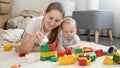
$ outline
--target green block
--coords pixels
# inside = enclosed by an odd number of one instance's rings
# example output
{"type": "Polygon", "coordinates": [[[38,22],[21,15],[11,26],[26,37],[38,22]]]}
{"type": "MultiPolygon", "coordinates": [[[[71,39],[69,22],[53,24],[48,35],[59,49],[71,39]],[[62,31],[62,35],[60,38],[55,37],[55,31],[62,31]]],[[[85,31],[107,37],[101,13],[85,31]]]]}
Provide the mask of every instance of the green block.
{"type": "Polygon", "coordinates": [[[79,49],[75,49],[74,52],[75,54],[82,53],[82,51],[83,53],[82,48],[77,48],[79,49]]]}
{"type": "Polygon", "coordinates": [[[40,57],[41,62],[42,61],[46,61],[50,60],[50,57],[40,57]]]}
{"type": "Polygon", "coordinates": [[[120,56],[118,56],[114,55],[113,57],[113,61],[117,64],[119,64],[120,62],[120,56]]]}
{"type": "Polygon", "coordinates": [[[56,57],[51,57],[50,60],[52,62],[57,62],[58,60],[58,58],[56,57]]]}
{"type": "Polygon", "coordinates": [[[94,52],[90,52],[90,57],[92,62],[95,61],[96,57],[97,58],[95,53],[94,52]]]}
{"type": "Polygon", "coordinates": [[[50,47],[46,44],[40,46],[40,51],[43,52],[50,52],[50,47]]]}
{"type": "Polygon", "coordinates": [[[107,51],[103,51],[104,55],[108,55],[108,52],[107,51]]]}

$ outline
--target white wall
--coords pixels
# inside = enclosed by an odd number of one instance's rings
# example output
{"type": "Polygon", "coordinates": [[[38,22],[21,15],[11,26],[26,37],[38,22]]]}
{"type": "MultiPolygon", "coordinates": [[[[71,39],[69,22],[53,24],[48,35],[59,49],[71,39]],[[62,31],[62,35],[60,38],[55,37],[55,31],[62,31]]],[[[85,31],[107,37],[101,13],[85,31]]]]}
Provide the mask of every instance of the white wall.
{"type": "MultiPolygon", "coordinates": [[[[14,0],[13,15],[14,16],[18,15],[20,12],[21,11],[25,9],[29,9],[38,11],[43,10],[45,10],[50,2],[55,1],[67,1],[65,0],[14,0]]],[[[119,28],[120,20],[120,0],[99,0],[99,9],[104,10],[110,10],[114,11],[115,19],[113,32],[116,37],[120,37],[120,32],[119,28]]],[[[72,0],[75,1],[75,10],[87,10],[87,0],[72,0]]]]}

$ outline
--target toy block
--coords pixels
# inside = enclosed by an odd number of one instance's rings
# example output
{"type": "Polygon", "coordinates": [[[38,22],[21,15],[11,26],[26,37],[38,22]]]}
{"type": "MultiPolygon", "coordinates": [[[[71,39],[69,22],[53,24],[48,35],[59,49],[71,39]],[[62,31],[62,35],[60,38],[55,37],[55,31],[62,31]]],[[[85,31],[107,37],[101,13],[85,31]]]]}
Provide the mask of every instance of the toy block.
{"type": "Polygon", "coordinates": [[[42,61],[46,61],[50,60],[51,57],[42,57],[41,55],[40,60],[42,61]]]}
{"type": "Polygon", "coordinates": [[[55,56],[56,52],[57,51],[51,51],[53,52],[49,52],[50,57],[51,56],[55,56]]]}
{"type": "Polygon", "coordinates": [[[57,52],[57,57],[61,57],[64,56],[64,52],[57,52]]]}
{"type": "Polygon", "coordinates": [[[72,55],[72,48],[66,48],[65,53],[67,55],[72,55]]]}
{"type": "Polygon", "coordinates": [[[40,51],[43,52],[50,52],[50,47],[46,44],[40,46],[40,51]]]}
{"type": "Polygon", "coordinates": [[[93,52],[93,48],[91,47],[83,47],[83,52],[85,53],[89,52],[93,52]]]}
{"type": "Polygon", "coordinates": [[[89,55],[90,53],[90,57],[92,62],[96,60],[96,56],[95,52],[90,52],[89,55]]]}
{"type": "Polygon", "coordinates": [[[81,57],[80,59],[79,57],[79,65],[82,66],[86,66],[87,64],[87,58],[85,58],[81,57]]]}
{"type": "Polygon", "coordinates": [[[12,66],[10,67],[12,68],[20,68],[20,65],[14,65],[12,66]]]}
{"type": "Polygon", "coordinates": [[[108,55],[108,52],[107,51],[103,51],[104,56],[105,55],[108,55]]]}
{"type": "Polygon", "coordinates": [[[103,62],[103,64],[110,65],[114,64],[114,61],[108,56],[106,56],[103,62]]]}
{"type": "Polygon", "coordinates": [[[24,56],[29,53],[24,52],[21,52],[17,54],[19,55],[17,56],[22,57],[26,57],[24,56]]]}
{"type": "Polygon", "coordinates": [[[91,64],[91,60],[89,59],[87,59],[87,65],[90,65],[91,64]]]}
{"type": "Polygon", "coordinates": [[[99,57],[103,56],[103,50],[101,49],[97,50],[95,50],[96,56],[99,57]]]}
{"type": "Polygon", "coordinates": [[[4,51],[11,51],[13,47],[14,46],[10,43],[8,44],[4,44],[4,51]]]}
{"type": "Polygon", "coordinates": [[[50,60],[52,62],[57,62],[58,60],[58,58],[56,57],[51,57],[50,60]]]}
{"type": "Polygon", "coordinates": [[[50,56],[49,52],[40,52],[40,56],[45,57],[49,57],[50,56]]]}
{"type": "Polygon", "coordinates": [[[49,44],[50,50],[51,51],[55,51],[56,49],[56,45],[54,44],[49,44]]]}
{"type": "Polygon", "coordinates": [[[59,62],[59,65],[66,65],[75,64],[75,57],[73,56],[62,56],[64,57],[60,57],[58,58],[59,62]]]}
{"type": "Polygon", "coordinates": [[[110,54],[113,54],[117,52],[118,49],[114,46],[111,46],[108,50],[109,55],[110,54]]]}
{"type": "Polygon", "coordinates": [[[75,49],[74,52],[75,54],[82,53],[82,51],[83,53],[82,48],[77,48],[79,49],[75,49]]]}
{"type": "Polygon", "coordinates": [[[113,60],[116,64],[120,64],[120,54],[118,53],[117,53],[113,56],[113,60]]]}
{"type": "Polygon", "coordinates": [[[41,43],[38,44],[43,45],[45,44],[49,41],[47,37],[45,35],[44,38],[41,43]]]}

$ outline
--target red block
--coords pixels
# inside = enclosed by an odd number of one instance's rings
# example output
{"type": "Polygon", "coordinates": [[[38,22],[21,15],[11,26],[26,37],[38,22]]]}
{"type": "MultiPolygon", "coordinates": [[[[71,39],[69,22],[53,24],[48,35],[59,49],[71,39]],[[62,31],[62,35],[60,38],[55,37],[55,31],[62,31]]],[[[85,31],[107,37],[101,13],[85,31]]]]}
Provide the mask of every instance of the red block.
{"type": "Polygon", "coordinates": [[[55,51],[56,49],[56,45],[54,44],[49,44],[50,50],[51,51],[55,51]]]}
{"type": "Polygon", "coordinates": [[[19,57],[26,57],[24,56],[29,53],[24,52],[21,52],[17,55],[19,55],[19,57]]]}
{"type": "Polygon", "coordinates": [[[95,50],[96,56],[98,57],[103,56],[103,50],[101,49],[97,50],[95,50]]]}
{"type": "Polygon", "coordinates": [[[87,58],[79,58],[79,65],[82,66],[86,66],[87,64],[87,58]]]}
{"type": "Polygon", "coordinates": [[[66,48],[65,53],[67,55],[72,55],[72,48],[66,48]]]}
{"type": "Polygon", "coordinates": [[[57,52],[57,57],[59,57],[64,56],[64,52],[57,52]]]}

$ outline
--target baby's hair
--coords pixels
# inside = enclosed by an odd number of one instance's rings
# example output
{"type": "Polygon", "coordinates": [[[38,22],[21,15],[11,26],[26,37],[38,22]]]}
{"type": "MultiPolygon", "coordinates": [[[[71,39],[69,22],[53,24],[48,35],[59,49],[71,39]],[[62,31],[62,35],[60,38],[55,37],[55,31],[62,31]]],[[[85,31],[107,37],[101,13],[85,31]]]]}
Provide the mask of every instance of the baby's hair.
{"type": "Polygon", "coordinates": [[[61,26],[62,28],[63,24],[68,24],[66,23],[70,24],[73,24],[76,28],[76,21],[72,18],[65,18],[62,23],[61,26]]]}

